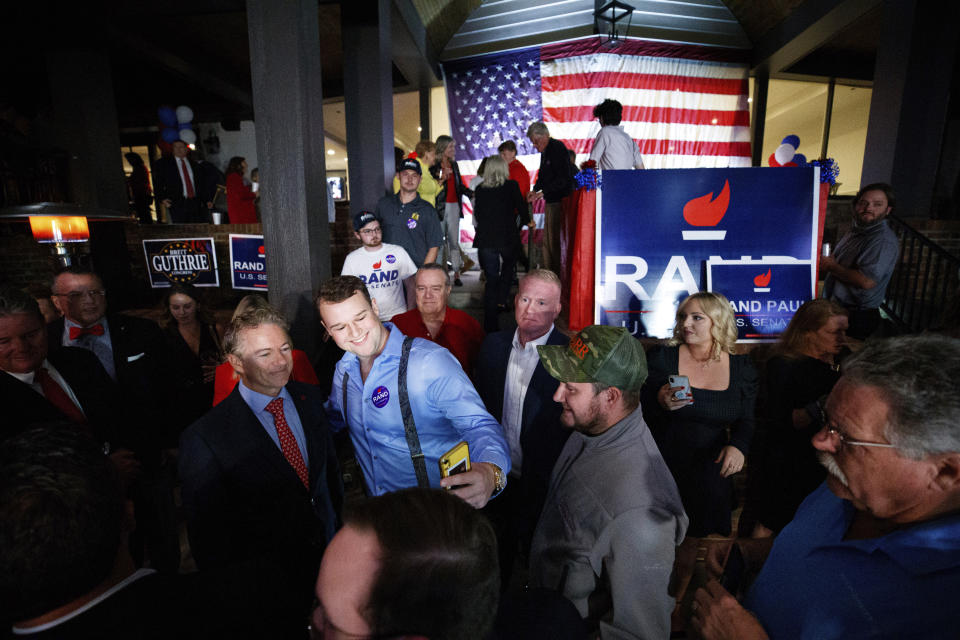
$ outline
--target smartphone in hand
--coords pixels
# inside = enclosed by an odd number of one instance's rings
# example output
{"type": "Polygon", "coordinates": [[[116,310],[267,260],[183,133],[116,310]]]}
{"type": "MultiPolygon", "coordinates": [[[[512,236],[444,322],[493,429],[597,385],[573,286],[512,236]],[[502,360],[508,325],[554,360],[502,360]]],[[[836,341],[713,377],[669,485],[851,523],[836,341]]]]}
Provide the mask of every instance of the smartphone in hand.
{"type": "Polygon", "coordinates": [[[680,387],[682,388],[674,392],[673,399],[680,400],[692,399],[692,394],[688,376],[676,374],[668,376],[668,381],[671,388],[676,387],[680,387]]]}
{"type": "Polygon", "coordinates": [[[439,458],[438,463],[440,469],[441,477],[446,477],[470,471],[471,467],[468,442],[461,441],[439,458]]]}

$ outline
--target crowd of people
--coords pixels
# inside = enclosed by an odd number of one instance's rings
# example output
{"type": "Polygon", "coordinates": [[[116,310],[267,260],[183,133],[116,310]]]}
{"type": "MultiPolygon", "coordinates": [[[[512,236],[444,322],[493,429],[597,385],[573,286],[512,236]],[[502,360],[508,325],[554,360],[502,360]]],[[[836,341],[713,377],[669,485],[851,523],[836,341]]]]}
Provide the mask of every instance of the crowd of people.
{"type": "MultiPolygon", "coordinates": [[[[540,122],[528,134],[544,158],[531,193],[517,179],[515,144],[486,159],[481,181],[468,193],[456,168],[453,139],[423,146],[398,166],[397,191],[351,221],[361,245],[315,294],[315,311],[339,358],[313,364],[291,341],[286,318],[258,295],[244,297],[226,327],[217,324],[192,286],[172,286],[163,298],[163,324],[108,311],[106,289],[97,274],[75,266],[55,275],[48,292],[58,317],[45,319],[33,291],[0,285],[0,395],[6,408],[0,432],[0,615],[5,633],[38,638],[112,637],[666,638],[681,630],[702,638],[953,638],[959,617],[950,603],[960,572],[960,398],[949,390],[960,373],[960,340],[933,334],[880,339],[873,314],[893,268],[884,225],[894,198],[888,185],[865,186],[853,204],[854,226],[826,266],[825,296],[802,305],[773,349],[743,352],[730,302],[719,292],[696,292],[678,303],[672,340],[646,346],[623,328],[593,325],[573,333],[564,330],[561,276],[550,266],[559,254],[545,247],[545,269],[528,268],[510,296],[520,228],[530,223],[527,200],[546,199],[548,219],[570,185],[567,152],[540,122]],[[459,221],[459,198],[474,196],[481,265],[487,277],[482,323],[448,303],[463,266],[443,215],[459,221]],[[447,459],[466,448],[469,460],[448,473],[447,459]],[[698,579],[684,549],[694,549],[705,573],[698,579]],[[420,190],[433,165],[440,167],[427,193],[420,190]],[[498,326],[504,309],[514,312],[509,329],[498,326]],[[182,514],[189,545],[177,538],[182,514]],[[198,571],[181,571],[188,556],[198,571]],[[864,340],[847,339],[855,325],[864,340]]],[[[606,102],[598,107],[606,149],[618,149],[619,112],[606,102]]],[[[643,160],[619,150],[635,169],[643,160]]]]}

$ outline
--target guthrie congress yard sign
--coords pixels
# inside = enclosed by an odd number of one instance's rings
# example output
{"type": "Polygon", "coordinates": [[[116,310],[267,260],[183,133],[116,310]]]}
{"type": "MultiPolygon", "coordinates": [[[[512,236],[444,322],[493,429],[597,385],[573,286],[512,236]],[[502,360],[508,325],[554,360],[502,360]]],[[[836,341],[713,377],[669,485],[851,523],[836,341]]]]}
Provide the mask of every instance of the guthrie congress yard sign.
{"type": "Polygon", "coordinates": [[[219,280],[213,238],[183,238],[171,239],[143,240],[144,249],[151,286],[155,288],[165,288],[175,284],[189,284],[200,287],[206,286],[213,287],[219,286],[219,280]]]}

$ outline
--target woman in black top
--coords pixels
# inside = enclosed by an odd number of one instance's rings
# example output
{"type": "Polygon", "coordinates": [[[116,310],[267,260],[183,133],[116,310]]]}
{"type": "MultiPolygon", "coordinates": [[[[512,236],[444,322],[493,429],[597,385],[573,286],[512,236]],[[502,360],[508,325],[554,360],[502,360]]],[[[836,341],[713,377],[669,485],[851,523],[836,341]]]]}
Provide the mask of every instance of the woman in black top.
{"type": "Polygon", "coordinates": [[[223,357],[220,335],[211,317],[203,306],[198,289],[188,284],[175,284],[167,292],[163,300],[164,317],[163,326],[174,376],[172,381],[177,405],[173,420],[181,430],[203,415],[212,406],[214,372],[223,357]]]}
{"type": "Polygon", "coordinates": [[[648,355],[649,376],[644,387],[644,414],[666,463],[673,474],[690,521],[688,536],[700,537],[715,533],[729,536],[733,501],[732,475],[740,471],[753,434],[756,391],[756,373],[748,355],[735,355],[737,332],[734,316],[729,302],[721,293],[701,292],[688,297],[678,306],[674,335],[670,345],[654,348],[648,355]],[[682,374],[689,378],[692,397],[676,399],[674,395],[681,388],[669,385],[668,375],[682,374]]]}
{"type": "Polygon", "coordinates": [[[474,244],[478,251],[480,265],[486,276],[484,296],[484,330],[489,333],[499,330],[498,321],[498,309],[506,306],[512,281],[519,243],[519,226],[531,222],[529,210],[516,181],[510,180],[508,166],[499,155],[493,155],[485,159],[482,183],[476,188],[474,214],[476,230],[474,244]]]}
{"type": "Polygon", "coordinates": [[[847,309],[833,301],[821,299],[807,302],[796,312],[766,366],[765,379],[766,394],[761,410],[764,437],[757,457],[759,480],[756,484],[758,490],[757,523],[753,532],[753,537],[766,537],[779,532],[793,517],[800,504],[825,479],[826,471],[819,463],[810,439],[822,427],[818,400],[829,393],[839,378],[839,360],[846,350],[847,309]]]}

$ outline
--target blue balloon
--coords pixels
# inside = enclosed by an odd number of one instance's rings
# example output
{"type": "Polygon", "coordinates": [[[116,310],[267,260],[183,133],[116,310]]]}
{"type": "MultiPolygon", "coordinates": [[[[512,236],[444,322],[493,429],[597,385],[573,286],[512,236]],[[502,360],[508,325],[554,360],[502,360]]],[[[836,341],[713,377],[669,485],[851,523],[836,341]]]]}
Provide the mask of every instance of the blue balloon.
{"type": "Polygon", "coordinates": [[[793,158],[793,162],[797,163],[798,167],[808,166],[808,162],[804,154],[796,153],[793,158]]]}
{"type": "Polygon", "coordinates": [[[188,122],[183,122],[185,123],[180,123],[178,124],[178,128],[179,130],[192,129],[192,123],[188,122]]]}
{"type": "Polygon", "coordinates": [[[795,148],[799,148],[800,144],[800,138],[796,135],[789,135],[782,140],[782,144],[789,144],[795,148]]]}
{"type": "Polygon", "coordinates": [[[177,118],[174,109],[168,106],[159,107],[157,114],[161,123],[169,127],[177,127],[177,118]]]}
{"type": "Polygon", "coordinates": [[[164,128],[161,132],[161,136],[162,140],[168,143],[172,143],[180,139],[177,129],[171,128],[164,128]]]}

